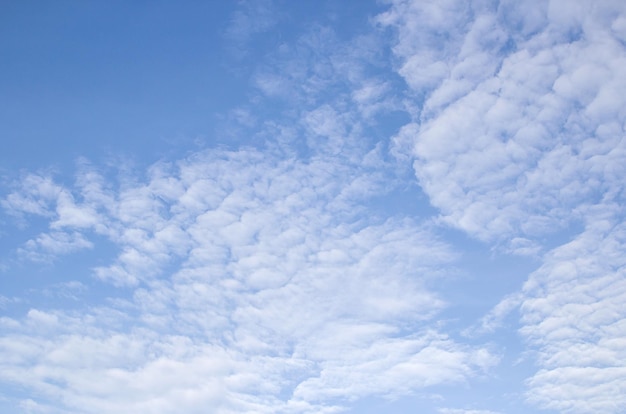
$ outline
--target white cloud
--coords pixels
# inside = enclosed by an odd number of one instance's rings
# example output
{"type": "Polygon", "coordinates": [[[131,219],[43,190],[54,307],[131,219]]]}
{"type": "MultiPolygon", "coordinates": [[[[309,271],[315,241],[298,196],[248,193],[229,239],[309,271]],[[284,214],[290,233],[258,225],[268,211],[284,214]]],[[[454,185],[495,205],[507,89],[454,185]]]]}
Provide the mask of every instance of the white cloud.
{"type": "MultiPolygon", "coordinates": [[[[624,404],[624,346],[623,225],[623,178],[626,174],[624,48],[626,21],[623,2],[504,1],[497,3],[450,1],[395,1],[376,20],[377,27],[393,29],[395,75],[386,72],[384,36],[364,35],[343,43],[331,28],[314,26],[294,42],[282,42],[256,69],[250,82],[257,88],[248,105],[232,110],[232,118],[259,149],[209,150],[175,162],[160,162],[139,173],[123,170],[106,173],[80,159],[75,185],[62,184],[47,174],[27,174],[1,202],[6,211],[19,218],[35,215],[49,226],[16,249],[23,258],[46,261],[99,246],[103,238],[117,249],[111,261],[94,263],[93,276],[120,289],[120,298],[108,298],[107,306],[71,312],[34,307],[23,317],[0,317],[0,380],[26,390],[24,400],[13,405],[30,412],[265,412],[306,413],[337,412],[352,400],[372,395],[395,398],[435,385],[465,383],[499,362],[486,346],[462,344],[440,329],[448,322],[436,320],[448,303],[437,287],[445,285],[457,255],[435,235],[437,223],[448,224],[492,245],[495,254],[515,254],[543,261],[521,291],[505,296],[486,316],[465,330],[466,340],[501,329],[507,316],[519,309],[522,336],[537,359],[538,369],[528,380],[528,400],[537,407],[571,413],[618,412],[624,404]],[[428,222],[368,210],[369,199],[393,191],[400,167],[386,160],[386,142],[372,142],[378,116],[397,109],[402,101],[412,120],[394,136],[391,151],[400,160],[411,159],[420,186],[442,217],[428,222]],[[403,97],[395,91],[399,77],[409,86],[403,97]]],[[[241,2],[225,34],[239,52],[280,19],[269,2],[241,2]]],[[[485,408],[439,408],[441,414],[496,414],[485,408]]],[[[67,291],[86,292],[87,284],[62,285],[67,291]]]]}
{"type": "Polygon", "coordinates": [[[86,206],[80,206],[75,203],[72,196],[65,191],[60,192],[56,201],[58,218],[55,222],[51,223],[51,227],[55,228],[70,227],[75,227],[82,228],[94,226],[99,220],[95,211],[86,206]]]}
{"type": "Polygon", "coordinates": [[[49,177],[33,174],[29,174],[23,178],[20,184],[21,188],[18,191],[10,193],[6,198],[2,200],[2,207],[11,214],[18,214],[27,213],[39,215],[50,215],[49,206],[51,201],[55,200],[58,196],[61,190],[49,177]]]}
{"type": "Polygon", "coordinates": [[[64,232],[55,231],[48,233],[42,233],[35,238],[27,241],[24,246],[18,249],[18,254],[23,257],[27,258],[34,261],[49,261],[57,256],[91,248],[93,247],[93,243],[88,240],[80,232],[64,232]]]}
{"type": "Polygon", "coordinates": [[[442,408],[437,411],[441,414],[500,414],[499,412],[488,410],[465,409],[442,408]]]}
{"type": "Polygon", "coordinates": [[[501,324],[504,316],[520,305],[522,327],[520,331],[538,357],[539,371],[528,379],[528,400],[540,407],[566,413],[621,412],[624,402],[624,329],[623,261],[619,252],[623,250],[624,184],[626,173],[625,133],[626,79],[623,74],[626,57],[621,29],[626,10],[625,2],[506,1],[499,5],[457,1],[432,4],[416,1],[396,1],[378,22],[396,31],[395,56],[399,59],[398,70],[412,90],[408,97],[422,99],[424,104],[407,107],[414,119],[395,136],[395,155],[412,157],[417,178],[446,223],[512,253],[544,258],[542,267],[531,275],[522,293],[507,297],[482,320],[478,331],[489,332],[501,324]],[[570,242],[552,249],[550,236],[565,231],[570,242]],[[585,229],[577,235],[576,226],[583,224],[585,229]]]}
{"type": "Polygon", "coordinates": [[[254,37],[267,31],[275,25],[279,20],[278,10],[275,7],[272,0],[239,0],[235,9],[223,34],[226,40],[230,42],[230,52],[237,58],[244,58],[249,52],[250,43],[254,37]]]}
{"type": "Polygon", "coordinates": [[[370,119],[379,113],[391,110],[399,110],[401,107],[399,103],[395,102],[391,95],[391,86],[389,82],[375,79],[364,81],[363,85],[355,89],[352,94],[352,98],[357,105],[359,111],[365,119],[370,119]]]}
{"type": "Polygon", "coordinates": [[[398,100],[388,88],[390,81],[397,78],[382,77],[379,70],[387,65],[384,59],[384,46],[375,33],[358,36],[343,42],[332,27],[314,25],[293,42],[281,44],[257,69],[253,77],[254,85],[265,95],[272,98],[277,98],[273,105],[289,102],[288,112],[321,108],[326,104],[335,107],[341,114],[347,114],[357,109],[359,116],[372,121],[375,114],[399,108],[398,100]],[[352,101],[358,105],[355,109],[350,105],[352,101]]]}
{"type": "Polygon", "coordinates": [[[506,296],[483,317],[480,320],[478,324],[464,331],[464,335],[472,336],[478,334],[491,333],[502,326],[506,317],[510,315],[513,311],[518,309],[522,303],[523,299],[523,295],[517,292],[506,296]]]}
{"type": "Polygon", "coordinates": [[[544,407],[568,413],[619,412],[626,402],[623,397],[626,386],[624,378],[626,356],[624,345],[626,341],[625,327],[626,315],[622,305],[626,299],[626,284],[624,280],[626,262],[622,256],[626,226],[605,221],[591,220],[583,233],[574,240],[550,252],[543,266],[532,275],[525,287],[525,299],[521,306],[523,327],[521,332],[538,350],[538,356],[542,369],[529,379],[529,399],[544,407]]]}
{"type": "MultiPolygon", "coordinates": [[[[57,223],[61,204],[69,197],[82,200],[85,209],[101,214],[102,223],[65,223],[76,239],[85,241],[93,233],[105,236],[119,247],[119,254],[110,265],[94,269],[97,276],[116,285],[134,286],[132,301],[124,306],[85,310],[81,315],[32,309],[25,320],[15,319],[0,342],[1,355],[13,355],[0,361],[0,377],[45,397],[33,403],[55,405],[71,411],[107,413],[126,410],[158,412],[332,412],[346,402],[369,395],[402,395],[436,384],[462,382],[489,369],[498,361],[486,348],[465,346],[427,326],[446,304],[430,286],[446,274],[440,269],[455,260],[455,254],[428,229],[414,220],[397,218],[362,218],[363,202],[388,185],[375,149],[367,156],[372,162],[353,164],[341,154],[337,161],[325,151],[305,161],[247,149],[237,151],[210,150],[170,165],[153,165],[145,182],[127,177],[117,189],[102,190],[105,179],[91,170],[84,170],[75,188],[58,187],[65,196],[50,204],[50,223],[57,223]]],[[[40,240],[58,240],[57,225],[41,236],[40,240]]],[[[64,254],[70,250],[58,247],[49,253],[64,254]]],[[[335,130],[323,132],[335,136],[341,134],[335,130]]]]}
{"type": "MultiPolygon", "coordinates": [[[[452,67],[438,87],[422,82],[408,70],[400,72],[415,90],[427,89],[422,113],[416,115],[415,122],[405,126],[396,138],[399,152],[410,151],[415,158],[416,174],[422,186],[448,222],[488,241],[520,233],[535,236],[566,225],[573,209],[585,200],[597,200],[597,194],[619,184],[614,174],[607,171],[606,165],[621,169],[624,164],[618,138],[623,130],[621,108],[625,107],[620,92],[626,85],[620,72],[625,58],[621,44],[602,24],[615,8],[609,4],[589,11],[586,4],[579,13],[580,27],[587,37],[572,42],[566,35],[573,21],[548,18],[548,24],[542,31],[527,38],[517,38],[506,24],[507,14],[494,9],[475,8],[473,18],[457,22],[459,14],[435,20],[437,29],[458,41],[445,41],[446,54],[439,57],[452,67]],[[516,46],[510,52],[506,49],[513,40],[516,46]],[[484,30],[494,34],[490,37],[482,36],[484,30]]],[[[449,13],[457,9],[446,6],[436,13],[419,2],[408,4],[403,1],[380,19],[384,24],[393,24],[398,30],[397,56],[402,60],[420,59],[422,49],[430,50],[432,45],[421,40],[422,31],[435,31],[418,23],[427,16],[449,13]],[[404,15],[407,6],[414,12],[404,15]]]]}

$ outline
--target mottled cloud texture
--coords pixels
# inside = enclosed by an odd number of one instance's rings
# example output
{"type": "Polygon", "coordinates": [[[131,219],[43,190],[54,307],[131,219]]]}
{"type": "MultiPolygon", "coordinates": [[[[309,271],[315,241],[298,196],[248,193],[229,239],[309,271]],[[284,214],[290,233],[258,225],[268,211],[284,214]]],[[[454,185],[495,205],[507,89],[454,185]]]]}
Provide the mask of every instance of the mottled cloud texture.
{"type": "Polygon", "coordinates": [[[379,23],[396,31],[396,42],[393,48],[399,70],[416,98],[424,101],[413,113],[413,121],[402,128],[395,138],[395,150],[400,156],[410,152],[419,183],[439,210],[443,221],[515,254],[534,255],[543,252],[543,265],[531,275],[523,290],[521,326],[520,332],[538,353],[539,370],[528,381],[528,400],[538,406],[568,413],[620,412],[625,405],[624,308],[623,216],[626,151],[624,136],[626,101],[624,3],[615,1],[587,2],[534,1],[489,3],[483,2],[415,2],[395,2],[390,10],[379,17],[379,23]],[[545,242],[553,233],[579,225],[583,231],[571,235],[571,241],[558,247],[545,242]],[[445,34],[444,48],[435,48],[445,34]]]}
{"type": "MultiPolygon", "coordinates": [[[[71,178],[47,171],[17,173],[4,188],[1,203],[10,232],[21,235],[0,266],[3,271],[33,265],[52,268],[76,259],[76,269],[41,290],[66,299],[46,305],[19,295],[0,296],[0,309],[22,309],[0,318],[0,400],[20,412],[65,413],[328,413],[349,410],[355,402],[370,398],[396,399],[428,395],[439,414],[499,414],[508,409],[487,399],[462,405],[450,389],[494,381],[503,357],[533,362],[522,370],[518,393],[521,412],[598,413],[619,414],[626,405],[626,244],[624,179],[626,175],[626,3],[619,1],[388,1],[354,36],[340,36],[331,24],[310,25],[266,54],[250,73],[250,100],[224,115],[223,133],[245,144],[190,152],[187,156],[140,164],[79,159],[71,178]],[[464,246],[452,231],[461,232],[495,256],[525,260],[534,266],[515,289],[504,292],[481,319],[454,306],[462,285],[464,246]],[[515,352],[499,333],[507,328],[521,339],[523,349],[515,352]],[[423,205],[398,206],[407,187],[423,205]],[[503,327],[513,314],[513,327],[503,327]]],[[[289,17],[270,2],[242,2],[223,34],[240,60],[254,34],[271,31],[289,17]]]]}

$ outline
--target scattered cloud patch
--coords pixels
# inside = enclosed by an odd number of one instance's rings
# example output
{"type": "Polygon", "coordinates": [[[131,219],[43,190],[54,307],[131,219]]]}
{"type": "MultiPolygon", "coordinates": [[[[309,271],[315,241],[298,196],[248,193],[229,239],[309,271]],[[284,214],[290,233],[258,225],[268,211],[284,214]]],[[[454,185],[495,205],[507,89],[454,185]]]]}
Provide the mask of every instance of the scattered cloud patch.
{"type": "Polygon", "coordinates": [[[440,210],[442,221],[511,253],[542,258],[544,264],[530,277],[522,292],[506,297],[481,322],[478,331],[489,332],[501,324],[503,316],[519,306],[521,311],[522,334],[538,352],[539,371],[528,380],[528,400],[540,407],[570,413],[619,412],[623,406],[620,379],[624,359],[617,347],[624,335],[620,328],[626,316],[616,307],[621,298],[623,264],[617,253],[621,245],[621,223],[623,216],[624,137],[625,79],[621,72],[626,56],[619,28],[626,10],[621,2],[577,2],[574,8],[568,3],[554,1],[508,4],[451,1],[431,5],[417,1],[397,1],[377,19],[380,25],[394,29],[396,41],[393,51],[398,61],[397,70],[409,86],[411,99],[423,99],[422,105],[408,107],[414,119],[396,134],[394,152],[400,157],[411,154],[416,177],[433,204],[440,210]],[[542,241],[552,233],[582,225],[586,228],[571,241],[553,249],[542,241]]]}
{"type": "Polygon", "coordinates": [[[1,297],[0,378],[3,387],[0,406],[27,412],[183,412],[335,413],[369,398],[398,401],[432,392],[431,411],[446,414],[490,414],[537,409],[566,413],[619,413],[626,404],[624,320],[624,182],[626,174],[625,125],[626,8],[622,2],[536,0],[487,2],[396,0],[376,6],[370,20],[360,13],[354,27],[338,27],[342,19],[314,19],[294,28],[287,2],[242,1],[235,4],[232,19],[219,29],[234,57],[231,68],[249,88],[246,102],[223,110],[218,134],[226,144],[132,167],[120,161],[106,167],[79,158],[73,182],[46,171],[20,173],[0,198],[3,213],[3,273],[14,291],[1,297]],[[20,298],[18,281],[30,270],[46,267],[54,276],[49,282],[39,273],[20,298]],[[398,188],[420,190],[420,206],[399,206],[398,188]],[[521,262],[536,269],[527,273],[514,267],[521,262]],[[534,367],[513,363],[520,358],[535,361],[534,367]],[[104,298],[96,303],[87,299],[97,291],[104,298]],[[23,299],[36,290],[42,299],[23,299]],[[467,390],[449,398],[456,386],[467,390]],[[66,273],[64,265],[81,263],[66,273]],[[522,407],[509,403],[512,394],[522,407]]]}
{"type": "MultiPolygon", "coordinates": [[[[134,289],[130,309],[102,308],[104,315],[125,312],[127,330],[111,326],[94,315],[94,309],[82,315],[31,309],[24,321],[3,339],[2,346],[15,357],[3,363],[3,379],[34,390],[68,409],[84,412],[113,412],[128,408],[177,413],[183,406],[187,412],[244,412],[312,412],[369,395],[402,395],[433,384],[462,382],[489,369],[498,361],[486,348],[464,346],[428,326],[446,304],[430,286],[442,275],[439,267],[455,261],[455,254],[427,228],[410,219],[363,220],[358,214],[360,205],[385,184],[375,167],[336,163],[324,153],[305,162],[253,150],[225,151],[213,150],[167,165],[151,166],[147,181],[133,180],[102,197],[95,189],[105,179],[90,171],[75,187],[59,191],[85,201],[85,208],[100,213],[104,219],[85,228],[84,223],[67,221],[62,227],[73,232],[73,238],[59,241],[57,225],[63,199],[50,203],[50,232],[39,237],[38,246],[51,254],[66,254],[95,234],[108,237],[121,251],[112,264],[94,269],[95,275],[107,282],[134,289]],[[28,346],[16,344],[28,337],[28,346]]],[[[33,249],[29,241],[23,249],[33,249]]]]}

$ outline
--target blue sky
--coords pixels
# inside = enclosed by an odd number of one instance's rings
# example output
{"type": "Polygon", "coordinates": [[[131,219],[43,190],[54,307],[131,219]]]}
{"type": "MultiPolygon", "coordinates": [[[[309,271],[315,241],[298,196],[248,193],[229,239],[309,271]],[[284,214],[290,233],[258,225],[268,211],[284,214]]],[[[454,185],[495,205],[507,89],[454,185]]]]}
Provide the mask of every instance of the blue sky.
{"type": "Polygon", "coordinates": [[[626,404],[626,242],[624,179],[626,175],[626,6],[621,1],[268,1],[227,2],[16,2],[3,4],[0,16],[0,203],[0,411],[20,413],[418,413],[423,414],[622,413],[626,404]]]}

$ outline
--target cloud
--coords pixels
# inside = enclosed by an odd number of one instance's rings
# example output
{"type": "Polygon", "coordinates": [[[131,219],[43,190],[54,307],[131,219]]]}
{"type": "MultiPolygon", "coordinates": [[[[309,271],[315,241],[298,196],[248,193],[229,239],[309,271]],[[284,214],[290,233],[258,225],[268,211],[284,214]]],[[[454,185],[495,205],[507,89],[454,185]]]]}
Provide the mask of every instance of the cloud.
{"type": "Polygon", "coordinates": [[[50,215],[49,206],[51,201],[57,198],[61,190],[53,181],[50,177],[33,174],[29,174],[23,178],[20,184],[22,186],[18,192],[12,192],[3,199],[1,204],[4,209],[11,214],[16,215],[26,213],[45,216],[50,215]]]}
{"type": "MultiPolygon", "coordinates": [[[[13,319],[0,341],[1,354],[0,378],[43,396],[22,402],[74,411],[106,413],[129,409],[144,412],[246,412],[332,412],[348,402],[369,395],[404,395],[435,384],[462,382],[489,369],[498,361],[486,348],[463,345],[428,326],[446,304],[430,286],[455,259],[455,253],[426,226],[412,219],[393,217],[368,218],[361,215],[367,199],[388,185],[380,162],[362,163],[339,162],[325,151],[305,161],[251,149],[211,150],[169,164],[159,163],[149,168],[146,181],[124,176],[117,185],[89,168],[80,167],[76,186],[51,185],[63,196],[50,201],[44,216],[49,217],[50,231],[37,239],[41,249],[45,240],[57,240],[46,251],[50,254],[69,254],[78,243],[99,243],[90,236],[105,237],[120,250],[113,263],[93,269],[97,278],[130,289],[132,300],[75,313],[32,308],[24,319],[13,319]],[[58,225],[68,199],[81,200],[82,208],[100,214],[100,221],[67,220],[58,225]],[[59,226],[74,236],[60,245],[59,226]]],[[[35,193],[30,195],[34,203],[41,205],[35,193]]],[[[380,156],[374,148],[368,158],[380,156]]],[[[324,134],[333,135],[341,132],[323,130],[324,134]]]]}
{"type": "Polygon", "coordinates": [[[614,173],[607,171],[624,165],[619,135],[623,133],[622,115],[623,102],[615,92],[625,87],[620,68],[625,58],[622,45],[604,23],[617,9],[610,4],[591,10],[588,3],[582,2],[579,13],[567,19],[552,10],[561,6],[553,3],[541,31],[524,38],[508,25],[509,11],[472,5],[473,13],[461,13],[456,9],[466,7],[464,2],[448,2],[443,5],[426,6],[419,2],[400,2],[380,18],[381,23],[394,26],[399,34],[395,50],[400,62],[422,61],[422,50],[430,51],[438,38],[421,40],[423,33],[429,39],[433,32],[446,33],[446,41],[438,59],[450,67],[445,71],[437,71],[442,77],[436,84],[421,80],[421,68],[410,70],[402,66],[399,71],[414,90],[424,94],[424,103],[414,122],[404,126],[396,138],[396,152],[413,154],[415,170],[420,183],[447,222],[487,241],[520,234],[532,237],[567,226],[576,207],[587,200],[598,201],[599,194],[612,192],[619,183],[614,173]],[[573,25],[585,33],[586,37],[572,38],[573,25]],[[428,17],[433,20],[428,26],[417,24],[428,17]]]}
{"type": "Polygon", "coordinates": [[[624,280],[625,262],[620,252],[624,249],[626,230],[625,225],[604,220],[590,220],[584,232],[572,241],[550,252],[543,266],[534,273],[526,284],[524,290],[526,296],[521,306],[523,326],[521,332],[537,350],[541,369],[528,380],[528,398],[543,407],[567,413],[619,412],[626,402],[622,396],[626,387],[624,362],[626,357],[623,346],[626,342],[624,327],[626,316],[622,306],[626,297],[626,284],[624,280]]]}
{"type": "Polygon", "coordinates": [[[536,353],[540,370],[528,379],[528,400],[540,407],[568,413],[621,412],[624,392],[623,322],[626,317],[619,304],[623,302],[622,228],[625,166],[624,116],[626,80],[622,74],[626,58],[621,28],[626,9],[623,2],[591,2],[529,1],[488,5],[478,2],[447,2],[428,4],[417,1],[396,1],[377,21],[395,31],[394,53],[398,61],[397,71],[410,87],[409,98],[423,101],[407,108],[414,118],[395,136],[395,155],[413,159],[414,171],[425,193],[440,211],[442,221],[492,245],[501,251],[532,256],[543,259],[543,265],[531,275],[522,292],[505,297],[482,321],[478,331],[488,332],[500,325],[504,316],[519,306],[521,313],[521,334],[536,353]],[[549,237],[567,232],[566,243],[560,246],[549,237]]]}
{"type": "Polygon", "coordinates": [[[12,299],[3,295],[0,295],[0,309],[1,309],[5,308],[8,304],[12,302],[12,299]]]}
{"type": "MultiPolygon", "coordinates": [[[[527,401],[539,408],[569,413],[618,412],[624,404],[624,299],[623,272],[625,147],[624,140],[626,12],[621,2],[504,1],[495,3],[452,1],[394,1],[375,20],[374,31],[343,42],[332,28],[313,25],[293,42],[283,41],[257,65],[250,80],[254,89],[248,103],[232,110],[225,136],[246,137],[250,147],[207,150],[182,159],[158,162],[143,171],[107,170],[80,159],[73,185],[47,173],[24,175],[0,202],[9,215],[46,222],[15,251],[22,259],[52,262],[57,257],[113,245],[113,257],[92,263],[93,283],[62,284],[70,296],[96,294],[92,284],[116,286],[100,304],[73,311],[36,306],[19,316],[0,318],[0,381],[26,391],[12,406],[36,412],[270,412],[301,413],[338,412],[356,399],[372,396],[395,398],[443,384],[462,384],[489,371],[499,360],[476,336],[499,332],[508,316],[519,310],[519,333],[538,366],[527,380],[527,401]],[[455,227],[486,243],[496,255],[516,254],[542,263],[519,292],[508,293],[477,323],[463,315],[461,340],[439,318],[449,307],[443,288],[451,287],[458,254],[439,236],[440,225],[455,227]],[[418,183],[441,217],[409,217],[374,208],[373,198],[384,198],[403,184],[399,172],[407,159],[412,163],[418,183]],[[411,119],[388,141],[377,136],[379,129],[393,129],[384,116],[403,107],[411,119]],[[383,43],[391,31],[393,45],[383,43]]],[[[279,20],[270,3],[241,2],[225,35],[242,49],[279,20]]],[[[496,414],[476,408],[439,408],[442,414],[496,414]]]]}
{"type": "Polygon", "coordinates": [[[380,69],[385,67],[384,46],[375,33],[366,33],[343,42],[333,28],[320,25],[314,25],[293,42],[281,44],[257,69],[253,77],[254,84],[264,96],[276,99],[276,103],[285,102],[290,104],[289,110],[321,107],[325,104],[340,104],[342,112],[352,110],[350,103],[358,103],[362,111],[360,115],[371,119],[376,111],[383,111],[389,108],[400,108],[397,99],[384,85],[396,79],[398,76],[386,77],[381,76],[380,69]]]}
{"type": "Polygon", "coordinates": [[[26,257],[31,260],[38,261],[48,261],[59,255],[71,253],[84,249],[92,248],[94,245],[81,234],[77,232],[68,233],[55,231],[50,233],[42,233],[34,239],[28,241],[17,251],[20,255],[26,257]]]}
{"type": "Polygon", "coordinates": [[[437,411],[441,414],[499,414],[499,412],[488,410],[465,409],[456,409],[446,408],[442,408],[437,411]]]}
{"type": "Polygon", "coordinates": [[[523,294],[516,292],[506,296],[483,317],[480,320],[478,324],[464,331],[464,334],[471,336],[478,334],[482,334],[494,332],[498,328],[502,327],[505,318],[510,315],[513,311],[518,309],[522,303],[523,299],[523,294]]]}
{"type": "Polygon", "coordinates": [[[280,19],[278,11],[274,5],[272,0],[240,0],[231,16],[229,23],[224,31],[223,36],[230,44],[230,51],[238,58],[244,58],[248,53],[249,44],[254,37],[267,31],[278,23],[280,19]]]}

